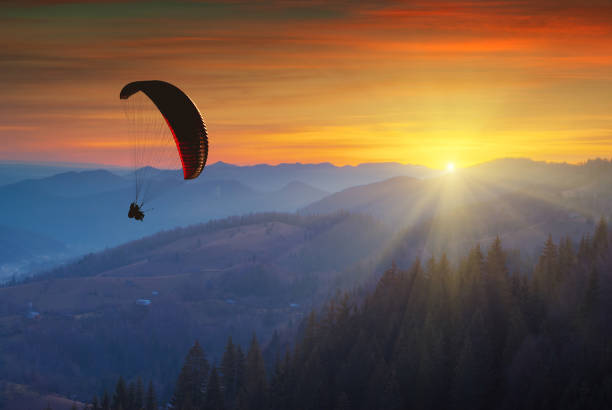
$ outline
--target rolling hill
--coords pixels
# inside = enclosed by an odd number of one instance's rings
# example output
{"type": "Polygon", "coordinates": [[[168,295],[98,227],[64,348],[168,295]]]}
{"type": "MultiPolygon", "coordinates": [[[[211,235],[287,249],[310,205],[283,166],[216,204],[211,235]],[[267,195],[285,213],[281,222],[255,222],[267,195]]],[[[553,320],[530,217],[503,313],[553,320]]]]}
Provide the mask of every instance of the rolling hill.
{"type": "Polygon", "coordinates": [[[346,273],[354,265],[375,255],[389,237],[388,228],[368,216],[338,213],[333,215],[308,217],[288,214],[262,214],[212,221],[206,224],[164,232],[86,257],[24,283],[0,289],[0,380],[26,385],[41,393],[79,394],[78,399],[88,399],[94,393],[113,386],[117,374],[136,375],[154,379],[165,385],[175,377],[184,351],[196,339],[206,346],[209,356],[218,359],[228,334],[237,342],[245,345],[255,330],[266,341],[275,329],[293,330],[306,312],[340,288],[352,286],[346,273]]]}
{"type": "Polygon", "coordinates": [[[565,235],[577,240],[584,234],[590,232],[599,217],[612,215],[612,165],[607,161],[596,160],[579,165],[544,163],[521,159],[504,159],[479,165],[450,174],[428,179],[398,177],[376,183],[354,187],[332,194],[301,209],[302,214],[321,214],[343,210],[368,214],[379,219],[395,232],[395,238],[381,255],[378,270],[385,269],[393,260],[402,264],[408,264],[417,257],[425,258],[444,252],[452,259],[478,243],[486,247],[496,236],[500,237],[506,248],[521,252],[525,260],[534,261],[538,254],[531,254],[533,248],[537,250],[549,233],[556,241],[565,235]]]}
{"type": "MultiPolygon", "coordinates": [[[[130,180],[105,171],[85,171],[65,173],[40,180],[29,180],[14,184],[0,187],[0,201],[3,211],[0,215],[0,224],[14,230],[33,232],[33,237],[41,236],[65,245],[65,253],[73,256],[115,245],[163,230],[233,215],[262,211],[291,211],[323,196],[328,193],[298,182],[292,182],[280,190],[269,192],[259,192],[235,180],[208,180],[196,184],[185,182],[177,178],[160,177],[151,190],[152,200],[146,208],[147,216],[144,223],[135,223],[126,217],[128,204],[133,200],[133,188],[130,180]]],[[[50,253],[31,246],[29,241],[20,241],[0,230],[0,241],[9,242],[16,251],[0,259],[1,266],[50,253]]]]}
{"type": "Polygon", "coordinates": [[[2,160],[0,163],[0,186],[16,183],[28,179],[40,179],[49,177],[63,173],[97,169],[106,169],[116,173],[123,173],[129,170],[125,168],[98,164],[69,163],[39,162],[9,161],[2,160]]]}
{"type": "Polygon", "coordinates": [[[219,179],[233,179],[238,180],[256,189],[265,191],[279,189],[293,181],[299,181],[326,191],[333,192],[339,191],[352,186],[377,182],[397,176],[408,176],[416,178],[426,178],[440,174],[440,172],[423,166],[394,163],[366,163],[355,166],[348,165],[339,167],[329,163],[309,164],[281,164],[275,165],[261,164],[249,166],[239,166],[218,162],[206,169],[206,178],[219,179]]]}

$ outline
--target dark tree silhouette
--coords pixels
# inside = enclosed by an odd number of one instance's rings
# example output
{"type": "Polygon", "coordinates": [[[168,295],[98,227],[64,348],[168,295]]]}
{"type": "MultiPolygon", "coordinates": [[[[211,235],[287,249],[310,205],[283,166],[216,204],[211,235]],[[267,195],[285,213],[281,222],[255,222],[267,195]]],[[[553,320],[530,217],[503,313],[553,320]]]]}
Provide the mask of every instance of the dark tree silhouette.
{"type": "Polygon", "coordinates": [[[224,399],[216,366],[213,366],[210,376],[207,388],[206,395],[205,410],[224,410],[224,399]]]}
{"type": "Polygon", "coordinates": [[[210,367],[203,350],[197,341],[189,351],[185,359],[184,364],[178,378],[172,401],[174,408],[181,410],[199,409],[205,406],[205,396],[210,367]]]}
{"type": "MultiPolygon", "coordinates": [[[[337,295],[318,311],[310,313],[301,324],[292,350],[279,353],[279,335],[273,339],[274,362],[266,365],[255,334],[245,357],[240,346],[228,340],[218,373],[216,366],[210,371],[203,351],[197,342],[189,352],[177,381],[173,403],[176,409],[304,410],[327,409],[349,410],[452,409],[612,409],[612,326],[609,320],[612,314],[612,260],[606,221],[601,219],[592,236],[585,235],[577,247],[566,237],[556,243],[550,234],[539,252],[540,258],[529,272],[509,271],[508,257],[498,236],[484,253],[480,246],[475,246],[459,263],[451,264],[443,253],[439,258],[431,257],[423,267],[418,259],[407,271],[392,265],[371,289],[337,295]]],[[[131,394],[120,377],[113,398],[113,409],[133,394],[137,403],[138,381],[131,394]]],[[[101,407],[107,410],[109,399],[105,394],[101,407]]]]}
{"type": "Polygon", "coordinates": [[[147,390],[145,400],[145,410],[156,410],[157,408],[157,401],[152,381],[150,381],[147,390]]]}

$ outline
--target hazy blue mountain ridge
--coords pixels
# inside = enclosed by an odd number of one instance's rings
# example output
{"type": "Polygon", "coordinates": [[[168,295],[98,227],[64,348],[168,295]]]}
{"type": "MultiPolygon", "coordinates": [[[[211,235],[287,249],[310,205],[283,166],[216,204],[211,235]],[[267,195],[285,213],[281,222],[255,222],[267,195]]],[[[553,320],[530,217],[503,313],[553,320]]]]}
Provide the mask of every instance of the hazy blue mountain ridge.
{"type": "MultiPolygon", "coordinates": [[[[194,224],[228,216],[267,211],[292,212],[324,197],[331,192],[321,188],[345,188],[352,185],[385,179],[389,176],[408,174],[427,176],[436,172],[426,168],[392,163],[339,167],[328,164],[294,164],[237,166],[219,162],[208,166],[198,179],[185,182],[179,170],[160,170],[149,168],[137,171],[149,177],[141,188],[144,195],[146,219],[142,223],[127,219],[128,204],[135,200],[135,184],[134,173],[121,169],[119,173],[102,170],[73,170],[41,178],[28,178],[0,187],[0,224],[14,229],[30,231],[62,243],[66,247],[63,256],[77,255],[113,246],[167,229],[194,224]]],[[[28,258],[32,257],[28,242],[21,237],[12,240],[12,246],[18,251],[0,258],[0,265],[6,268],[8,263],[16,273],[28,272],[28,258]]],[[[23,172],[24,176],[41,171],[36,164],[29,173],[25,164],[2,164],[4,171],[23,172]]],[[[54,250],[38,248],[37,254],[54,254],[54,250]]],[[[6,235],[0,239],[10,240],[6,235]]]]}

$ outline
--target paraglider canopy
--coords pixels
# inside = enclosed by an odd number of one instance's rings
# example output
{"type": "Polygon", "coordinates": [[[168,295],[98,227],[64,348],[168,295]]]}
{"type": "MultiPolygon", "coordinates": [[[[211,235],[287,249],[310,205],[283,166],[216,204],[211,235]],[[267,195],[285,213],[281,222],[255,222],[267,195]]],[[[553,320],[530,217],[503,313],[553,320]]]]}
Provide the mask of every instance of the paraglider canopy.
{"type": "Polygon", "coordinates": [[[199,110],[190,98],[177,87],[164,81],[153,80],[151,81],[140,81],[132,82],[124,86],[120,93],[120,99],[126,99],[140,91],[147,95],[163,116],[174,138],[182,164],[184,179],[193,179],[199,176],[206,163],[208,152],[208,140],[205,125],[199,110]]]}

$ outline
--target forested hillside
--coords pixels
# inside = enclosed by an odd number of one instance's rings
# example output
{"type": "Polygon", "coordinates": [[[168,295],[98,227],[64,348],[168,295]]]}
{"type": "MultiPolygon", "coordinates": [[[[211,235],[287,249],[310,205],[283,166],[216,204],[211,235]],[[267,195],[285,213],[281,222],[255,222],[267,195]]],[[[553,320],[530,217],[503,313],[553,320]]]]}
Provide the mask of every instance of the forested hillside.
{"type": "Polygon", "coordinates": [[[444,255],[424,262],[417,261],[408,271],[393,267],[384,274],[375,290],[360,302],[347,297],[331,302],[318,317],[312,315],[294,351],[277,365],[270,379],[268,407],[276,409],[312,409],[323,408],[356,409],[442,408],[473,409],[563,409],[609,408],[612,404],[612,360],[609,349],[612,344],[612,327],[606,322],[612,311],[612,264],[606,224],[603,219],[592,237],[585,237],[577,247],[565,238],[556,245],[550,238],[545,244],[538,263],[531,272],[509,272],[500,240],[495,240],[486,251],[476,246],[456,268],[450,267],[444,255]]]}
{"type": "Polygon", "coordinates": [[[178,373],[182,356],[194,339],[199,339],[213,360],[221,356],[227,336],[232,334],[237,343],[247,343],[255,331],[266,342],[276,330],[286,329],[290,333],[309,310],[328,299],[338,287],[352,287],[353,279],[345,273],[355,264],[376,254],[389,237],[389,232],[381,223],[370,217],[340,212],[332,215],[310,216],[271,213],[229,218],[165,232],[82,258],[76,262],[21,283],[12,283],[0,288],[0,379],[27,386],[41,393],[52,392],[89,400],[94,392],[111,387],[119,373],[130,379],[139,375],[155,383],[161,398],[172,394],[172,382],[178,373]]]}
{"type": "MultiPolygon", "coordinates": [[[[284,351],[278,347],[275,363],[267,375],[261,350],[255,336],[245,354],[229,340],[221,362],[211,367],[198,343],[190,350],[176,384],[171,402],[178,409],[388,409],[602,409],[612,407],[612,328],[608,320],[612,312],[612,258],[606,222],[602,219],[592,236],[587,235],[576,245],[566,238],[556,243],[549,237],[542,249],[538,263],[528,272],[509,271],[501,241],[496,238],[486,250],[476,246],[457,266],[451,266],[444,254],[423,262],[417,260],[408,270],[392,266],[370,292],[347,293],[332,300],[319,312],[308,317],[294,346],[284,351]]],[[[115,401],[109,401],[110,408],[136,409],[127,398],[122,402],[115,393],[115,401]]]]}

